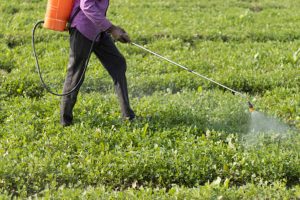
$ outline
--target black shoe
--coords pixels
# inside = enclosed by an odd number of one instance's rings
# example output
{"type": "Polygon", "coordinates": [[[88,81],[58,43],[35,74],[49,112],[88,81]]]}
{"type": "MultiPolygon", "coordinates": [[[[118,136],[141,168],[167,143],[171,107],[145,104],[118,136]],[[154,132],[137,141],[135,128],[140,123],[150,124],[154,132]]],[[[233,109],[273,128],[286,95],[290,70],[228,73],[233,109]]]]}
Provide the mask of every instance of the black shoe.
{"type": "Polygon", "coordinates": [[[135,113],[131,110],[128,112],[130,113],[122,117],[126,120],[133,121],[136,117],[135,113]]]}
{"type": "Polygon", "coordinates": [[[63,127],[65,127],[69,126],[73,124],[72,121],[73,121],[73,117],[71,116],[64,115],[63,118],[62,116],[60,122],[63,127]]]}
{"type": "Polygon", "coordinates": [[[136,115],[130,115],[124,118],[127,120],[132,121],[136,118],[136,115]]]}
{"type": "Polygon", "coordinates": [[[69,123],[63,122],[61,122],[61,125],[64,127],[70,126],[74,123],[71,122],[69,123]]]}

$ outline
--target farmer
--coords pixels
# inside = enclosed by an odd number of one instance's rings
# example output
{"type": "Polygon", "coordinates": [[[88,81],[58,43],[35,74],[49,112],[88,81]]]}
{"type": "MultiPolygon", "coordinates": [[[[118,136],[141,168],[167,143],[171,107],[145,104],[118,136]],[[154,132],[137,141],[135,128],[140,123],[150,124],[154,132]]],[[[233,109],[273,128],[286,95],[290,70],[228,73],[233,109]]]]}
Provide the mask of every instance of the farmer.
{"type": "MultiPolygon", "coordinates": [[[[85,65],[92,42],[97,34],[101,32],[101,34],[94,46],[93,51],[102,64],[106,69],[112,78],[119,101],[121,109],[122,117],[125,119],[131,120],[135,118],[135,114],[131,108],[129,102],[126,77],[125,75],[126,69],[126,61],[115,45],[112,39],[125,43],[129,43],[130,39],[126,32],[121,28],[112,24],[106,17],[106,13],[109,5],[109,0],[75,0],[73,10],[71,15],[70,36],[70,49],[68,69],[63,89],[63,93],[70,91],[78,82],[83,74],[84,65],[85,65]]],[[[63,97],[61,101],[61,124],[64,126],[68,126],[72,124],[73,118],[73,109],[77,99],[78,90],[68,95],[63,97]]],[[[81,85],[83,81],[79,84],[81,85]]]]}

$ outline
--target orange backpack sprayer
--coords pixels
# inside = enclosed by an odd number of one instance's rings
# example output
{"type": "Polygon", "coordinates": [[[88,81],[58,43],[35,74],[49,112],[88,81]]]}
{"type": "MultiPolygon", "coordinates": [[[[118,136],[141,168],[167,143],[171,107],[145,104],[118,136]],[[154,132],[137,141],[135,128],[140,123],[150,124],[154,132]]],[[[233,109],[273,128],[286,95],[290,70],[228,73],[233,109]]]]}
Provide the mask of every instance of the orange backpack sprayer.
{"type": "Polygon", "coordinates": [[[67,31],[68,29],[67,25],[71,23],[80,10],[79,6],[72,16],[71,15],[74,5],[74,0],[48,0],[46,13],[45,16],[45,21],[41,20],[36,23],[32,31],[32,43],[34,58],[35,56],[36,66],[39,76],[44,88],[50,93],[57,96],[66,96],[79,89],[80,82],[82,81],[88,65],[93,48],[96,40],[97,40],[101,33],[98,34],[93,41],[85,64],[83,73],[78,82],[71,90],[65,93],[61,94],[52,91],[46,84],[42,76],[38,59],[35,46],[35,33],[37,28],[42,24],[44,28],[55,31],[67,31]]]}
{"type": "Polygon", "coordinates": [[[48,0],[47,9],[45,17],[44,28],[45,28],[56,31],[63,31],[67,30],[66,27],[67,24],[70,18],[71,13],[73,8],[74,0],[48,0]]]}

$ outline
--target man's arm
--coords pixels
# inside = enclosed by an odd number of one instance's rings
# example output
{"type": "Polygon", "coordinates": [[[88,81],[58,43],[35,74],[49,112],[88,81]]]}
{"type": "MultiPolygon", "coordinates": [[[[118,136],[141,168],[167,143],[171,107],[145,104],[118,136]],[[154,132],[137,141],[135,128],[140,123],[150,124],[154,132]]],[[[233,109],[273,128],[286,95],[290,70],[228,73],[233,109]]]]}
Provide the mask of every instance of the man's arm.
{"type": "Polygon", "coordinates": [[[102,8],[97,6],[96,1],[98,0],[81,0],[80,3],[80,7],[83,12],[90,21],[91,21],[98,27],[103,31],[105,31],[109,29],[112,25],[112,23],[107,19],[105,15],[106,11],[107,8],[104,6],[102,8]]]}
{"type": "Polygon", "coordinates": [[[102,7],[97,6],[96,1],[98,0],[81,0],[80,3],[80,7],[83,12],[86,16],[88,18],[97,26],[100,27],[101,31],[106,31],[111,34],[114,39],[123,43],[129,43],[131,42],[129,37],[127,33],[121,28],[112,24],[106,17],[107,6],[103,5],[102,7]]]}

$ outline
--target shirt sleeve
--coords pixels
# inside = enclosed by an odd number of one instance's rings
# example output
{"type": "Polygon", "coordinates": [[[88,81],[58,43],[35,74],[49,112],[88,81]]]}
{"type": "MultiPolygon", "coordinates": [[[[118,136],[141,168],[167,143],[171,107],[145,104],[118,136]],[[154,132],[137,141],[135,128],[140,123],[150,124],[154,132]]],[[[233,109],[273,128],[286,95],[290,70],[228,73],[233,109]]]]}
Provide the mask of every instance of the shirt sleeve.
{"type": "Polygon", "coordinates": [[[90,21],[91,21],[98,27],[103,31],[105,31],[112,26],[112,23],[106,18],[106,14],[107,6],[103,5],[105,3],[101,3],[105,1],[93,0],[81,0],[80,3],[80,7],[83,12],[90,21]]]}

